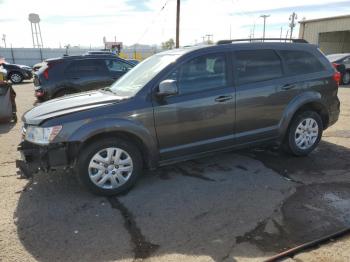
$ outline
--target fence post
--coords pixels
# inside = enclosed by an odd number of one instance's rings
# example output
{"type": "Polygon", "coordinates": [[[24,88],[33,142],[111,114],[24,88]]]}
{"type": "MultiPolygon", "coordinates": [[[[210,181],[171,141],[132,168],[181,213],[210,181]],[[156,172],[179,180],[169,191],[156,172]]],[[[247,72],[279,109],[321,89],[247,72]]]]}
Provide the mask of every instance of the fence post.
{"type": "Polygon", "coordinates": [[[13,53],[12,43],[11,46],[11,53],[13,64],[15,64],[14,51],[13,53]]]}

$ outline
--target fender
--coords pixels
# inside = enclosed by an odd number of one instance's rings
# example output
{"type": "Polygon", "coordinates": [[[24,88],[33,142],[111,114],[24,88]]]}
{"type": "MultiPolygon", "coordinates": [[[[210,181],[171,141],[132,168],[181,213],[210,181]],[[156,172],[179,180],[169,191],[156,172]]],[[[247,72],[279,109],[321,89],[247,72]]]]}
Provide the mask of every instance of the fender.
{"type": "Polygon", "coordinates": [[[322,110],[324,110],[328,113],[327,107],[325,106],[325,102],[323,101],[320,93],[313,91],[307,91],[309,92],[305,92],[301,93],[292,99],[284,110],[282,118],[279,123],[279,135],[280,139],[283,139],[288,129],[290,123],[293,117],[298,110],[303,106],[309,103],[315,103],[319,104],[322,108],[322,110]]]}
{"type": "Polygon", "coordinates": [[[144,145],[147,151],[147,157],[151,162],[151,167],[155,164],[159,158],[159,152],[157,143],[153,134],[144,126],[140,122],[132,121],[125,119],[107,118],[103,118],[95,121],[87,122],[78,128],[73,134],[66,138],[66,142],[77,142],[84,143],[89,139],[97,135],[103,134],[107,134],[113,132],[123,132],[138,138],[144,145]]]}

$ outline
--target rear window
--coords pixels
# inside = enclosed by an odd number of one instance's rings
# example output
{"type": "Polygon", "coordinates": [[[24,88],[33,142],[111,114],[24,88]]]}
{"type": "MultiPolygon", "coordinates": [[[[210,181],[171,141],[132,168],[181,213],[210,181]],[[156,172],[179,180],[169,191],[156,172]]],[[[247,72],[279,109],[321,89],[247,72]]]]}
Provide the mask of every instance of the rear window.
{"type": "Polygon", "coordinates": [[[272,50],[244,50],[235,52],[236,62],[235,70],[238,84],[244,84],[257,82],[270,80],[282,77],[282,70],[281,61],[277,54],[272,50]]]}
{"type": "Polygon", "coordinates": [[[87,74],[99,72],[103,72],[107,70],[105,62],[101,60],[97,59],[87,59],[85,60],[77,60],[72,62],[67,68],[65,72],[69,74],[87,74]]]}
{"type": "Polygon", "coordinates": [[[285,62],[289,74],[294,75],[305,74],[319,72],[324,70],[324,66],[322,64],[314,55],[310,53],[305,51],[283,50],[284,51],[280,51],[280,53],[285,62]]]}

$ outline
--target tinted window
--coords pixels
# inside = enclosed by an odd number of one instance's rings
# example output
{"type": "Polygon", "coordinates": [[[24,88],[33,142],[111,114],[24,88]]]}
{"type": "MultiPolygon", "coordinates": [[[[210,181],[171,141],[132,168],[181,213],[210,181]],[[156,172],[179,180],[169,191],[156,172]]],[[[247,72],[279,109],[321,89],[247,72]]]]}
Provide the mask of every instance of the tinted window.
{"type": "Polygon", "coordinates": [[[122,61],[114,59],[107,59],[109,60],[105,60],[106,65],[108,69],[111,73],[120,72],[125,72],[131,69],[132,67],[132,66],[122,61]]]}
{"type": "Polygon", "coordinates": [[[106,71],[106,66],[104,62],[104,61],[97,59],[88,59],[84,60],[78,60],[74,61],[67,67],[66,72],[67,73],[76,75],[77,74],[81,75],[90,74],[102,73],[106,71]]]}
{"type": "Polygon", "coordinates": [[[282,75],[282,68],[280,59],[276,53],[272,50],[245,50],[235,52],[236,59],[236,63],[235,67],[238,84],[243,84],[252,83],[256,82],[269,80],[281,77],[282,75]]]}
{"type": "Polygon", "coordinates": [[[281,55],[285,61],[286,66],[289,73],[293,75],[312,73],[322,71],[324,70],[324,68],[320,61],[313,55],[311,53],[304,51],[291,51],[283,50],[285,51],[280,51],[281,55]]]}
{"type": "Polygon", "coordinates": [[[226,62],[224,54],[216,54],[214,55],[209,55],[198,57],[187,62],[179,67],[176,71],[171,74],[170,78],[177,80],[180,95],[181,94],[190,93],[200,91],[202,91],[214,88],[223,87],[227,85],[226,74],[226,62]]]}

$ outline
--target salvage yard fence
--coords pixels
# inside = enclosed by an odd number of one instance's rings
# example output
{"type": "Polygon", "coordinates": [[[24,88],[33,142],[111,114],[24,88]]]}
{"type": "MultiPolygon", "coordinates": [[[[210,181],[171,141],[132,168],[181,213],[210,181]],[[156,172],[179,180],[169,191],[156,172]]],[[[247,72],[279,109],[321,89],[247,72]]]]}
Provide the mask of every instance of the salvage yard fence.
{"type": "MultiPolygon", "coordinates": [[[[81,55],[86,53],[89,51],[97,51],[100,49],[78,48],[62,48],[0,48],[0,58],[4,58],[6,62],[17,64],[32,66],[46,59],[61,57],[64,55],[81,55]]],[[[120,57],[127,59],[134,59],[141,60],[147,58],[160,50],[153,48],[125,48],[120,52],[120,57]]]]}

